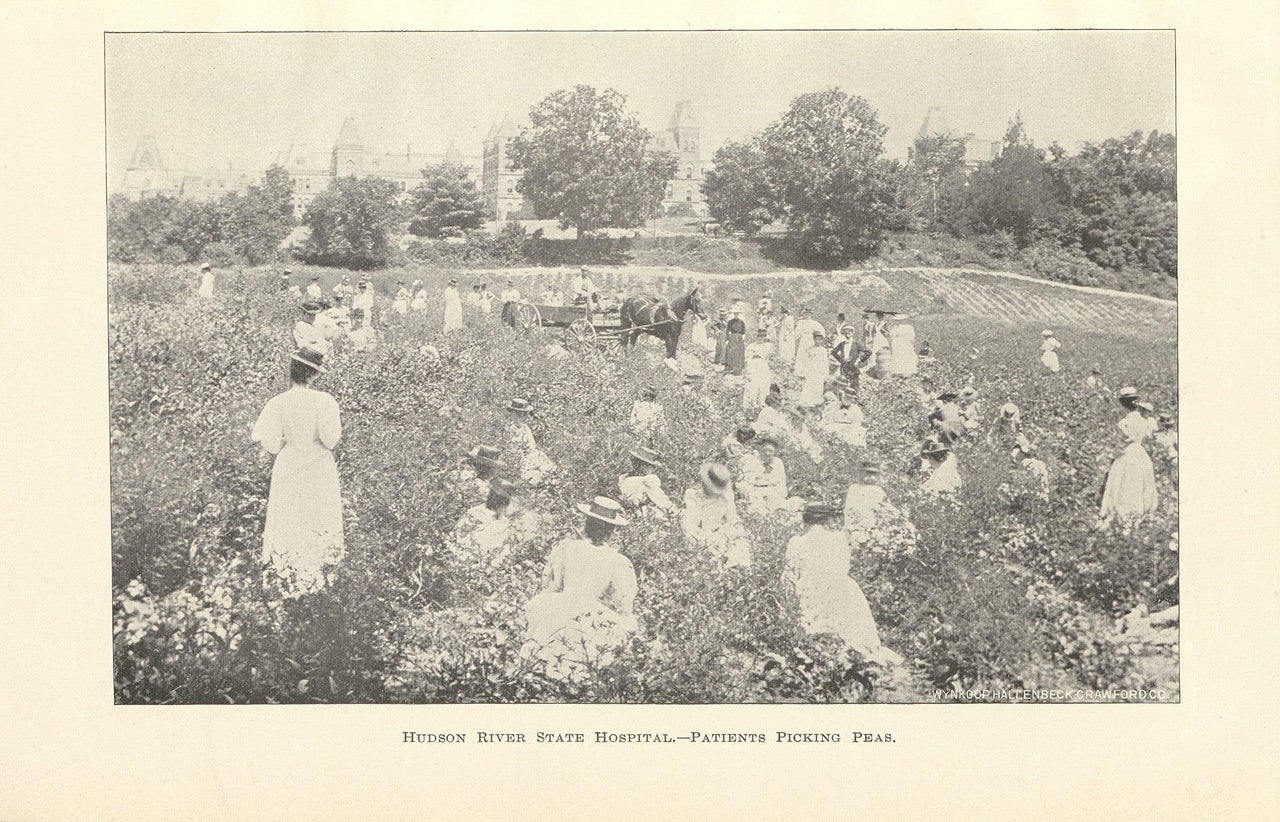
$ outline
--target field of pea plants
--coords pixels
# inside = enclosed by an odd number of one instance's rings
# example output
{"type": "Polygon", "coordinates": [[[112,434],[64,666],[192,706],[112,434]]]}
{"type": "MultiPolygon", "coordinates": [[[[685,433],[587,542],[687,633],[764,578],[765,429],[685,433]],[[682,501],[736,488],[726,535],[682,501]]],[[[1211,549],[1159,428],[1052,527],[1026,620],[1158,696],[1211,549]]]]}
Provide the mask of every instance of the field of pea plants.
{"type": "MultiPolygon", "coordinates": [[[[674,298],[698,284],[708,310],[771,292],[775,308],[807,305],[827,328],[839,311],[858,321],[866,306],[904,312],[932,353],[917,379],[864,380],[860,399],[867,418],[867,449],[853,449],[815,431],[824,458],[783,450],[793,495],[839,500],[861,458],[881,460],[886,493],[905,519],[853,553],[850,571],[868,597],[884,642],[907,660],[892,673],[866,664],[824,636],[806,636],[782,572],[784,547],[795,526],[748,517],[754,563],[745,573],[725,574],[672,523],[620,528],[615,543],[637,568],[639,629],[612,660],[573,682],[550,678],[522,648],[522,605],[538,591],[548,550],[582,525],[574,505],[598,494],[615,495],[633,440],[626,427],[630,408],[646,386],[656,385],[668,423],[658,440],[664,489],[677,500],[744,416],[739,393],[683,340],[685,367],[705,370],[710,414],[650,345],[628,355],[589,350],[553,357],[551,329],[526,333],[468,309],[463,330],[442,336],[442,299],[402,316],[389,310],[397,281],[421,280],[434,295],[454,276],[464,292],[482,280],[496,293],[511,279],[526,297],[569,285],[572,269],[465,271],[405,268],[375,272],[377,345],[367,351],[340,344],[315,386],[334,395],[342,411],[343,437],[335,452],[342,486],[347,555],[329,589],[298,600],[282,600],[262,579],[259,556],[271,462],[248,438],[264,402],[285,388],[297,302],[279,289],[279,268],[219,270],[214,299],[199,300],[190,268],[113,265],[108,277],[115,700],[121,703],[495,702],[931,702],[955,700],[956,691],[1058,689],[1114,701],[1140,689],[1179,699],[1177,644],[1135,629],[1142,615],[1178,605],[1177,463],[1152,450],[1160,498],[1158,514],[1131,529],[1098,529],[1097,512],[1105,471],[1123,446],[1115,390],[1133,384],[1163,413],[1178,416],[1176,307],[1171,303],[952,270],[851,271],[743,277],[703,276],[678,269],[602,269],[592,274],[601,291],[674,298]],[[519,395],[535,402],[534,434],[559,468],[555,484],[520,497],[547,525],[494,571],[457,548],[451,531],[472,501],[450,479],[464,450],[504,439],[506,400],[519,395]],[[973,384],[988,418],[1012,400],[1050,473],[1046,499],[1002,450],[972,436],[955,450],[965,485],[953,500],[922,494],[915,465],[928,425],[920,396],[973,384]],[[1048,328],[1061,340],[1062,371],[1052,374],[1039,362],[1041,330],[1048,328]],[[1095,367],[1101,384],[1085,384],[1095,367]]],[[[317,273],[326,292],[347,271],[297,267],[293,282],[304,285],[317,273]]],[[[784,390],[798,386],[778,365],[784,390]]]]}

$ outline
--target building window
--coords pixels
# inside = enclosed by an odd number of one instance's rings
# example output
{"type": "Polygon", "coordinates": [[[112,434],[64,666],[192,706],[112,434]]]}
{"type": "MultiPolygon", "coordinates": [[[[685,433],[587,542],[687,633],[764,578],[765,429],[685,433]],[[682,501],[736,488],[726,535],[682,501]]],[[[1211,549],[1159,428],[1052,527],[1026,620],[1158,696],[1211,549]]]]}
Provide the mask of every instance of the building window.
{"type": "Polygon", "coordinates": [[[303,159],[299,157],[296,161],[296,165],[298,166],[302,166],[303,164],[303,159]]]}
{"type": "Polygon", "coordinates": [[[673,196],[673,187],[669,183],[666,188],[665,197],[667,199],[671,199],[673,196]]]}
{"type": "Polygon", "coordinates": [[[687,202],[692,202],[693,196],[693,192],[691,188],[687,188],[685,194],[686,194],[685,198],[687,202]]]}
{"type": "Polygon", "coordinates": [[[686,179],[692,179],[693,175],[693,167],[690,165],[686,165],[686,179]]]}

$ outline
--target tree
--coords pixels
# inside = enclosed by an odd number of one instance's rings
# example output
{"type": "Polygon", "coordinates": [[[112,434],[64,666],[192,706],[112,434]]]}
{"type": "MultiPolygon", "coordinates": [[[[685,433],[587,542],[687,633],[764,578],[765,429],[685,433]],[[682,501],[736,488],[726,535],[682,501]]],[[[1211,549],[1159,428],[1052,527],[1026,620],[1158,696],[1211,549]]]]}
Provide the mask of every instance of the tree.
{"type": "Polygon", "coordinates": [[[886,223],[893,210],[893,192],[889,166],[881,161],[882,138],[886,130],[867,101],[834,88],[797,97],[783,116],[765,129],[760,138],[773,194],[770,206],[775,216],[786,220],[789,239],[801,253],[822,264],[837,265],[875,253],[883,239],[886,223]]]}
{"type": "Polygon", "coordinates": [[[258,265],[275,259],[280,244],[296,224],[293,214],[293,181],[282,167],[273,164],[265,173],[261,184],[249,186],[243,194],[230,192],[219,198],[218,205],[220,227],[219,238],[250,264],[258,265]]]}
{"type": "Polygon", "coordinates": [[[372,177],[343,176],[334,179],[327,188],[311,201],[303,215],[303,223],[310,228],[310,234],[302,246],[301,255],[304,260],[314,263],[364,269],[385,265],[395,253],[391,238],[400,219],[400,209],[396,201],[400,189],[393,181],[372,177]]]}
{"type": "Polygon", "coordinates": [[[453,165],[441,164],[422,169],[424,180],[411,192],[409,206],[412,217],[408,227],[411,234],[428,237],[455,236],[480,227],[491,216],[484,202],[483,194],[477,190],[473,181],[468,178],[465,168],[453,165]]]}
{"type": "Polygon", "coordinates": [[[516,187],[540,217],[558,219],[561,228],[575,227],[578,235],[603,227],[631,227],[639,225],[659,206],[667,183],[676,173],[677,159],[670,154],[649,152],[650,134],[625,107],[625,97],[611,88],[599,93],[591,86],[579,85],[572,89],[553,92],[530,110],[530,126],[510,143],[509,154],[514,167],[524,172],[516,187]]]}
{"type": "Polygon", "coordinates": [[[943,133],[919,134],[911,147],[906,186],[904,208],[931,230],[935,230],[943,225],[950,206],[965,186],[965,139],[943,133]]]}
{"type": "Polygon", "coordinates": [[[768,169],[763,150],[757,140],[743,143],[728,142],[715,152],[712,159],[713,168],[705,174],[704,191],[710,216],[724,226],[751,236],[772,221],[770,205],[774,198],[773,191],[768,178],[768,169]]]}
{"type": "Polygon", "coordinates": [[[1020,248],[1045,235],[1057,237],[1056,227],[1061,225],[1063,217],[1058,210],[1058,201],[1042,152],[1027,138],[1019,113],[1007,128],[1001,152],[990,164],[979,169],[971,176],[956,222],[964,228],[975,233],[992,233],[1002,230],[1010,231],[1020,248]]]}

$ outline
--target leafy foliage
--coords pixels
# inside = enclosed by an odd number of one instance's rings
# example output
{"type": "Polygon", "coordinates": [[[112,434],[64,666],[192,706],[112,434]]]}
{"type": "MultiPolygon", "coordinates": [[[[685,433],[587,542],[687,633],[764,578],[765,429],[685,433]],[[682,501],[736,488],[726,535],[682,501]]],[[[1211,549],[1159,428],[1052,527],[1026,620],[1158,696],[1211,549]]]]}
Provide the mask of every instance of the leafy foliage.
{"type": "Polygon", "coordinates": [[[604,227],[632,227],[640,224],[660,205],[667,181],[675,175],[678,160],[671,154],[649,152],[650,134],[625,107],[625,97],[611,88],[599,93],[590,86],[580,85],[551,93],[529,111],[530,126],[511,142],[509,153],[515,168],[524,170],[516,189],[529,200],[539,217],[559,220],[561,228],[575,227],[580,234],[604,227]]]}
{"type": "Polygon", "coordinates": [[[424,180],[410,193],[409,206],[411,216],[408,233],[431,238],[461,236],[466,232],[480,228],[490,216],[482,194],[468,177],[465,168],[448,164],[440,164],[423,169],[424,180]]]}
{"type": "Polygon", "coordinates": [[[308,204],[303,221],[311,230],[298,255],[305,261],[325,265],[339,265],[354,269],[376,268],[386,264],[393,258],[395,249],[391,239],[400,221],[400,208],[397,203],[398,187],[394,182],[374,177],[341,176],[334,179],[329,186],[308,204]]]}
{"type": "Polygon", "coordinates": [[[961,209],[959,221],[968,231],[980,233],[1009,232],[1020,247],[1025,247],[1046,234],[1059,216],[1055,194],[1044,160],[1043,151],[1035,146],[1026,134],[1019,114],[1008,126],[1000,154],[988,165],[980,167],[971,177],[961,209]]]}
{"type": "Polygon", "coordinates": [[[945,134],[918,134],[911,148],[904,205],[926,230],[935,230],[949,224],[948,218],[962,195],[966,182],[964,166],[965,156],[965,138],[945,134]]]}
{"type": "Polygon", "coordinates": [[[772,189],[769,182],[769,168],[762,148],[758,141],[739,143],[730,141],[724,144],[712,157],[712,168],[705,173],[704,191],[709,212],[712,217],[728,228],[752,236],[773,219],[769,206],[772,200],[772,189]]]}

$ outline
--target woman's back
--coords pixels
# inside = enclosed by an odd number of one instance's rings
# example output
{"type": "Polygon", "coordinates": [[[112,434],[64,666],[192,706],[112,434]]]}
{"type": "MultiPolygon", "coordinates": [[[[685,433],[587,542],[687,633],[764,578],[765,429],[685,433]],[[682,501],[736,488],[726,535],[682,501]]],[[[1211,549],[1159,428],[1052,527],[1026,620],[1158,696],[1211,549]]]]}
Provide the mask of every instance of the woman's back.
{"type": "Polygon", "coordinates": [[[330,394],[300,386],[295,386],[272,398],[267,404],[254,427],[252,438],[262,443],[264,448],[273,453],[304,450],[320,446],[329,451],[337,445],[341,432],[337,402],[330,394]]]}

